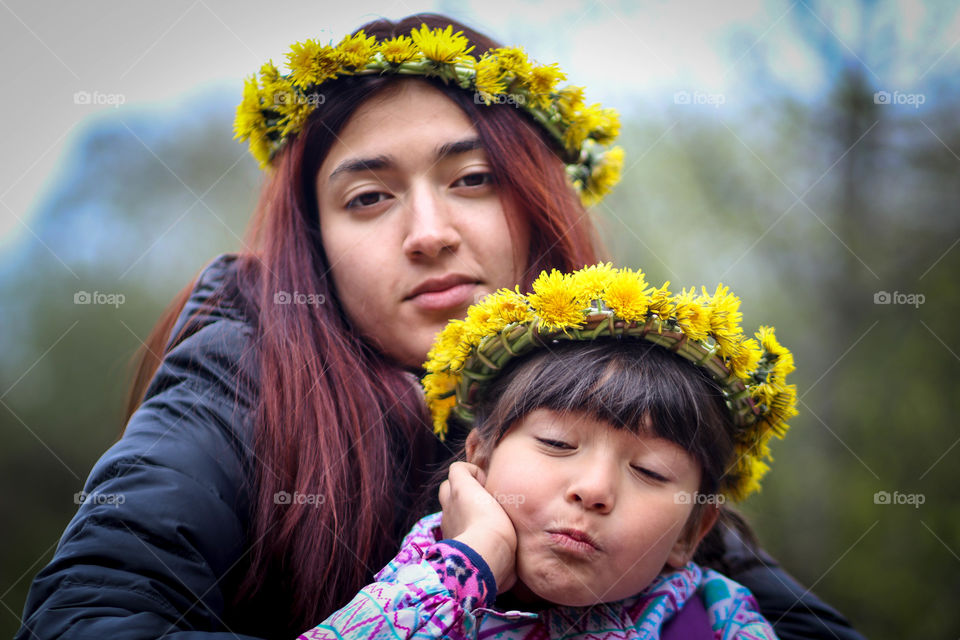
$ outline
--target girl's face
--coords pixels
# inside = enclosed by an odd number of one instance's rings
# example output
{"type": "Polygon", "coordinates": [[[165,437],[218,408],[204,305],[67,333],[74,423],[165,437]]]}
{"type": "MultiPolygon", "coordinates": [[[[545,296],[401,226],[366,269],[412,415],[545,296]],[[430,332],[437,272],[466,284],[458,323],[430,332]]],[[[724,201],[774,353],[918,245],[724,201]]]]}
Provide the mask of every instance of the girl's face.
{"type": "Polygon", "coordinates": [[[479,446],[472,435],[467,456],[486,470],[485,489],[495,497],[509,516],[517,532],[517,576],[520,583],[540,598],[559,605],[581,606],[623,599],[643,591],[666,566],[681,567],[690,559],[697,543],[713,522],[712,517],[692,538],[686,526],[693,508],[690,498],[699,487],[701,473],[697,462],[681,447],[663,438],[620,430],[584,414],[562,414],[540,408],[510,428],[489,456],[477,455],[479,446]]]}
{"type": "Polygon", "coordinates": [[[316,185],[323,242],[336,292],[351,323],[386,354],[409,368],[421,366],[435,334],[452,318],[464,317],[468,306],[487,293],[518,284],[528,262],[529,230],[514,210],[505,210],[492,176],[490,163],[470,120],[458,106],[425,81],[406,80],[365,102],[351,117],[319,169],[316,185]]]}

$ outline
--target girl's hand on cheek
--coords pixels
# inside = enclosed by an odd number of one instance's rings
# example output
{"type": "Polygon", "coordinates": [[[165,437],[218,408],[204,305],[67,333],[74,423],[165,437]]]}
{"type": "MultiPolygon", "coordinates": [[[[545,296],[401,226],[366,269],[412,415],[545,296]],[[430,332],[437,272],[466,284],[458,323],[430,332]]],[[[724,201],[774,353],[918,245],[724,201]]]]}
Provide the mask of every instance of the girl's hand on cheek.
{"type": "Polygon", "coordinates": [[[485,478],[483,471],[476,465],[465,462],[455,462],[450,467],[447,480],[442,483],[439,490],[439,498],[443,513],[442,520],[442,530],[445,538],[458,540],[474,549],[487,563],[494,575],[499,594],[509,590],[516,581],[515,569],[517,538],[513,524],[497,500],[487,492],[483,485],[485,478]]]}

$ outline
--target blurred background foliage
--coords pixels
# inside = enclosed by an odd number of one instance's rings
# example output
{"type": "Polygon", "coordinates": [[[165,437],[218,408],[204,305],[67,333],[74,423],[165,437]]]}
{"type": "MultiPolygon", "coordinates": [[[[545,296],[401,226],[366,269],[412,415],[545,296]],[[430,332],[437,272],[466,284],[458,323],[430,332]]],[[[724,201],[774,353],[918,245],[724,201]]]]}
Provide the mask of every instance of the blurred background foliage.
{"type": "MultiPolygon", "coordinates": [[[[960,272],[960,137],[956,69],[948,63],[913,80],[911,93],[925,96],[922,107],[877,101],[878,80],[904,53],[881,45],[898,25],[864,19],[854,50],[837,41],[811,13],[799,12],[791,24],[829,80],[827,92],[804,96],[776,79],[776,63],[759,48],[741,63],[754,91],[748,96],[725,95],[722,104],[697,104],[676,95],[663,109],[626,108],[622,144],[628,152],[624,181],[595,212],[614,262],[643,268],[652,284],[670,280],[673,288],[722,281],[742,296],[746,327],[770,323],[796,354],[802,410],[785,442],[774,442],[775,464],[762,493],[743,506],[766,548],[806,586],[847,615],[865,635],[875,637],[955,637],[960,630],[960,503],[958,499],[960,340],[957,276],[960,272]],[[877,304],[881,292],[924,295],[923,305],[877,304]],[[923,504],[878,504],[878,491],[897,497],[920,495],[923,504]]],[[[31,233],[0,258],[0,427],[2,431],[0,505],[8,520],[0,553],[0,633],[14,633],[31,578],[50,558],[94,460],[119,436],[132,357],[170,299],[215,255],[240,249],[262,176],[230,131],[237,87],[204,87],[177,109],[120,108],[89,124],[68,153],[31,222],[31,233]],[[73,304],[79,291],[123,294],[120,306],[73,304]]],[[[922,33],[911,40],[917,48],[928,42],[922,33]]]]}

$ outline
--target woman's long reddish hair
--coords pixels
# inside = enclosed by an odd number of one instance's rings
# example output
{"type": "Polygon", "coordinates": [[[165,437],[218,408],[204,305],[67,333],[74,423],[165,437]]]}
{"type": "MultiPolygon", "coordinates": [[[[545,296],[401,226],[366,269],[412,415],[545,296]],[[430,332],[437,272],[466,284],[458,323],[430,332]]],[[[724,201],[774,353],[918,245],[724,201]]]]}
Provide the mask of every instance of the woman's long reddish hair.
{"type": "MultiPolygon", "coordinates": [[[[420,392],[410,373],[389,362],[358,337],[343,316],[330,280],[319,228],[314,176],[337,136],[359,104],[398,79],[366,76],[343,78],[325,87],[325,102],[275,160],[275,167],[265,184],[246,239],[248,251],[238,256],[237,285],[256,327],[258,376],[251,475],[250,563],[238,599],[252,599],[261,583],[285,585],[290,631],[297,633],[318,623],[349,601],[392,556],[411,517],[421,516],[396,492],[410,473],[423,473],[426,460],[398,461],[397,447],[406,447],[411,457],[432,449],[432,435],[420,392]],[[273,304],[278,291],[322,294],[328,302],[321,305],[273,304]],[[273,496],[282,491],[322,496],[322,509],[309,504],[277,504],[273,496]]],[[[567,182],[562,164],[539,127],[509,105],[478,106],[467,92],[437,84],[471,118],[486,149],[503,198],[509,200],[531,228],[530,260],[521,286],[526,288],[543,268],[573,269],[597,261],[597,241],[592,224],[567,182]]],[[[128,405],[128,417],[137,407],[168,343],[174,323],[187,299],[192,283],[171,304],[141,350],[128,405]]],[[[383,39],[408,32],[421,24],[462,30],[480,53],[499,44],[461,24],[436,14],[419,14],[394,23],[383,19],[363,26],[367,34],[383,39]]]]}

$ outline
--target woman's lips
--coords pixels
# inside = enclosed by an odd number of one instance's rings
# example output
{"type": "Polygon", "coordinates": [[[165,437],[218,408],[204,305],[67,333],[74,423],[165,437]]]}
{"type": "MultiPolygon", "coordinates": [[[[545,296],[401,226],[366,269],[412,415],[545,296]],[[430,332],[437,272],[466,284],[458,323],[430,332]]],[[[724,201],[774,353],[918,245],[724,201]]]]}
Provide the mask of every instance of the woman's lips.
{"type": "Polygon", "coordinates": [[[458,308],[465,306],[473,301],[474,291],[477,285],[476,281],[465,276],[454,275],[441,278],[430,279],[422,283],[407,296],[407,300],[423,311],[437,311],[458,308]]]}
{"type": "Polygon", "coordinates": [[[472,293],[475,286],[472,282],[456,285],[437,291],[425,292],[414,296],[411,300],[416,306],[425,311],[433,311],[457,308],[463,306],[467,303],[472,300],[472,293]]]}

